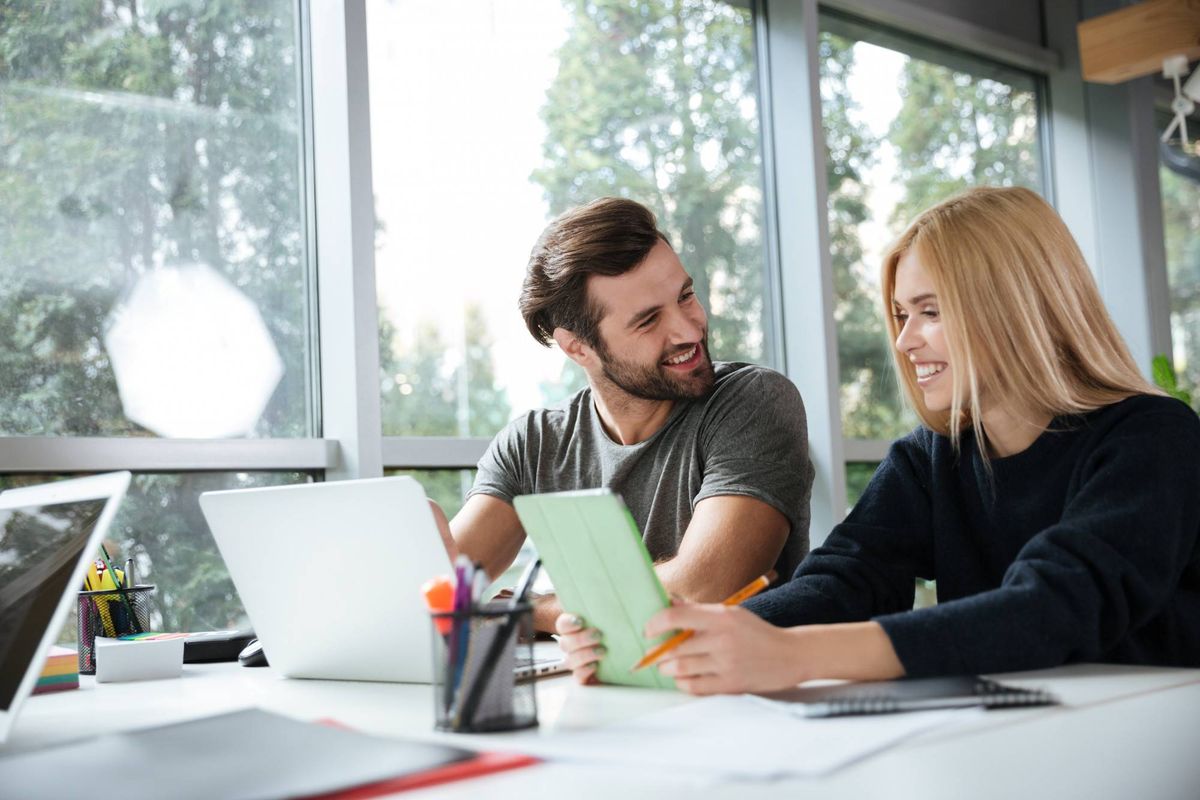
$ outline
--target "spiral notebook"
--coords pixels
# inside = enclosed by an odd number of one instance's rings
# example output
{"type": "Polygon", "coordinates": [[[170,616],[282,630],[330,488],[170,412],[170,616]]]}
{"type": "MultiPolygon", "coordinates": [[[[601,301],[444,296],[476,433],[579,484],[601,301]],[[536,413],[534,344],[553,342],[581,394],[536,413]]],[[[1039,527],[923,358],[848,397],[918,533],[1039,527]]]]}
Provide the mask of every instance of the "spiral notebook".
{"type": "Polygon", "coordinates": [[[781,705],[812,718],[974,707],[994,708],[1054,705],[1060,701],[1047,691],[1007,686],[980,676],[952,676],[935,678],[853,683],[799,688],[757,696],[768,702],[781,705]]]}

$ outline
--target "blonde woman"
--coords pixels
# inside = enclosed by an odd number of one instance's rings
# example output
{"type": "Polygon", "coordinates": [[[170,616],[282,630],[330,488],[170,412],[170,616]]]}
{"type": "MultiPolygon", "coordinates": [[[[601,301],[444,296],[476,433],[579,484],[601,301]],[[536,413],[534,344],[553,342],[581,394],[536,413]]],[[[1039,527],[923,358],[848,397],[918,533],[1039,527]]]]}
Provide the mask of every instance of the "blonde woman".
{"type": "MultiPolygon", "coordinates": [[[[1012,188],[973,190],[924,212],[906,231],[883,261],[882,286],[897,370],[906,396],[924,424],[893,446],[853,511],[801,565],[791,581],[738,607],[678,604],[649,621],[647,636],[687,627],[698,632],[658,666],[684,690],[698,694],[779,689],[813,678],[876,679],[1031,669],[1081,661],[1200,666],[1200,420],[1184,403],[1163,396],[1144,380],[1106,312],[1080,251],[1055,211],[1032,191],[1012,188]],[[939,603],[930,609],[911,610],[915,578],[937,579],[939,603]]],[[[569,657],[579,679],[588,680],[597,657],[588,632],[560,618],[569,657]]]]}

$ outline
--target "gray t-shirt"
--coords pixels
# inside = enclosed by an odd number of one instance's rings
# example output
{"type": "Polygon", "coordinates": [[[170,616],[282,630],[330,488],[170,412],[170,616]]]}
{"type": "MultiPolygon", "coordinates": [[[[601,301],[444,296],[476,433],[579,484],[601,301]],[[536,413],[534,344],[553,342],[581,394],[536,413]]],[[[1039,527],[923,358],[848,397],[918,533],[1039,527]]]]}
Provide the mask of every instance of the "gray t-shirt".
{"type": "Polygon", "coordinates": [[[604,430],[587,387],[557,406],[531,411],[509,423],[496,437],[479,463],[476,481],[469,495],[486,494],[510,503],[518,495],[605,487],[621,495],[637,522],[654,561],[675,557],[698,501],[719,495],[742,495],[759,499],[782,513],[791,524],[790,534],[774,569],[786,580],[808,551],[809,500],[814,471],[808,457],[805,411],[799,392],[787,378],[767,368],[747,364],[715,362],[716,379],[713,391],[702,399],[677,402],[663,427],[645,441],[631,445],[616,444],[604,430]]]}

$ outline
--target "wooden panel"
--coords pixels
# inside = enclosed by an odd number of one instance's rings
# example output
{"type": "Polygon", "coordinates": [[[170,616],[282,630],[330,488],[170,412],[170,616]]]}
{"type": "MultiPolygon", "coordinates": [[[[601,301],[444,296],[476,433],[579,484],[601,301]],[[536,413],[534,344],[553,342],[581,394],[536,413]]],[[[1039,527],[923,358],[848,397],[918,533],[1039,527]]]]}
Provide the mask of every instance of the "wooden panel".
{"type": "Polygon", "coordinates": [[[1200,58],[1200,0],[1147,0],[1141,3],[1079,23],[1077,27],[1082,72],[1085,81],[1112,84],[1138,77],[1161,72],[1163,59],[1171,55],[1185,54],[1191,62],[1200,58]]]}

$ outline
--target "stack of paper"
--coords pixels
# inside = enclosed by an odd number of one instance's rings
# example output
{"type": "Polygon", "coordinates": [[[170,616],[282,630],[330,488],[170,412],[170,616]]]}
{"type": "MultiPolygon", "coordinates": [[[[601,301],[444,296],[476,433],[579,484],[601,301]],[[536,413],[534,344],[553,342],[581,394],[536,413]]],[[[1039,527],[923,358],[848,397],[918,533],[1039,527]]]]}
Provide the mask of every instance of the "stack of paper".
{"type": "Polygon", "coordinates": [[[79,688],[78,664],[78,654],[76,650],[60,646],[53,645],[33,690],[32,694],[41,694],[79,688]]]}
{"type": "Polygon", "coordinates": [[[748,696],[721,696],[698,700],[615,725],[521,741],[522,749],[549,760],[605,763],[636,769],[674,769],[699,777],[771,780],[789,776],[813,776],[827,773],[904,741],[928,729],[949,724],[977,712],[961,710],[810,720],[771,708],[759,698],[748,696]]]}

